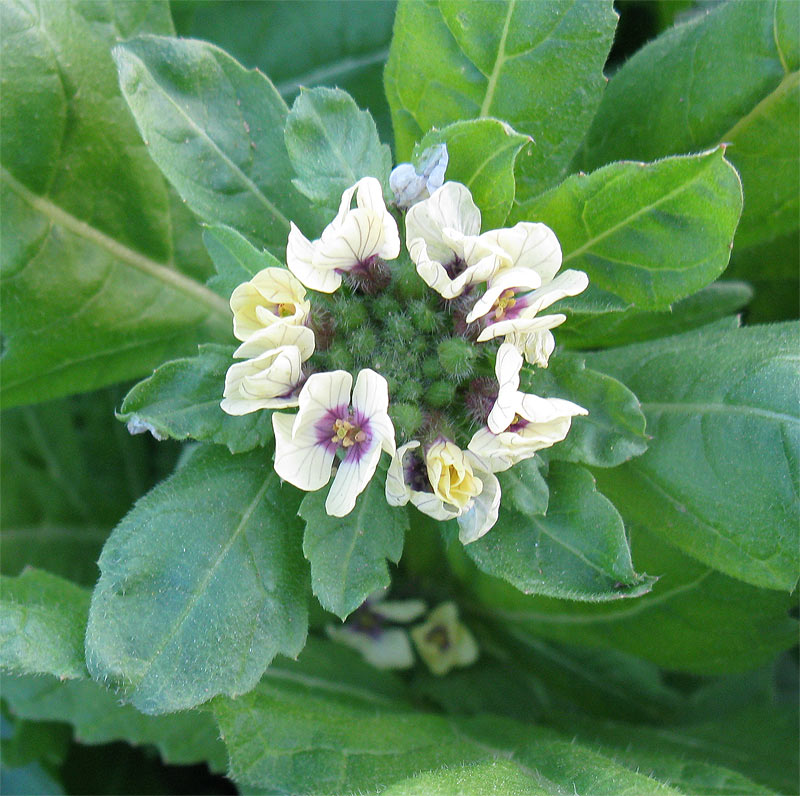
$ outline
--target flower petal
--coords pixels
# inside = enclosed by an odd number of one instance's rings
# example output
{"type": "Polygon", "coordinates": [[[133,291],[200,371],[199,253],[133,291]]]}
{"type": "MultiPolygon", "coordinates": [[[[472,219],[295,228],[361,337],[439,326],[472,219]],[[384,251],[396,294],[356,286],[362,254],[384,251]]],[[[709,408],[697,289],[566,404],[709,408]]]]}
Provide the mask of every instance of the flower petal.
{"type": "Polygon", "coordinates": [[[497,353],[495,371],[499,385],[498,396],[487,420],[487,424],[494,433],[499,433],[507,428],[512,422],[517,412],[521,394],[518,390],[519,386],[519,373],[524,360],[514,345],[503,343],[497,353]]]}
{"type": "Polygon", "coordinates": [[[512,268],[520,267],[533,270],[539,275],[542,284],[550,283],[562,265],[562,251],[558,240],[552,229],[542,223],[520,222],[513,227],[488,231],[479,237],[503,249],[508,256],[512,268]]]}
{"type": "Polygon", "coordinates": [[[299,279],[302,284],[311,289],[330,294],[340,287],[342,278],[336,271],[316,268],[313,263],[316,248],[318,241],[313,244],[305,237],[291,221],[287,249],[287,265],[290,271],[299,279]]]}
{"type": "Polygon", "coordinates": [[[296,421],[294,415],[276,412],[272,416],[276,445],[274,467],[279,476],[284,480],[303,490],[314,491],[324,486],[330,479],[331,469],[335,454],[335,445],[320,443],[314,425],[307,425],[295,430],[296,421]]]}
{"type": "Polygon", "coordinates": [[[369,447],[366,443],[349,448],[345,457],[340,463],[325,504],[326,512],[332,516],[341,517],[350,513],[354,508],[357,498],[366,487],[374,474],[381,454],[381,446],[376,439],[369,447]]]}
{"type": "Polygon", "coordinates": [[[348,372],[341,370],[312,374],[307,380],[299,396],[299,411],[294,422],[293,435],[297,434],[302,427],[312,427],[330,411],[340,411],[346,414],[350,401],[350,392],[352,384],[352,377],[348,372]]]}
{"type": "Polygon", "coordinates": [[[411,496],[411,490],[405,482],[404,457],[407,451],[417,448],[421,444],[417,441],[409,441],[396,450],[392,457],[388,470],[385,488],[386,501],[392,506],[402,506],[407,504],[411,496]]]}
{"type": "Polygon", "coordinates": [[[248,358],[257,357],[266,352],[279,347],[289,345],[295,346],[299,349],[302,361],[306,360],[314,353],[315,341],[313,331],[307,327],[287,323],[280,321],[268,327],[255,332],[250,338],[237,348],[233,355],[236,358],[248,358]]]}

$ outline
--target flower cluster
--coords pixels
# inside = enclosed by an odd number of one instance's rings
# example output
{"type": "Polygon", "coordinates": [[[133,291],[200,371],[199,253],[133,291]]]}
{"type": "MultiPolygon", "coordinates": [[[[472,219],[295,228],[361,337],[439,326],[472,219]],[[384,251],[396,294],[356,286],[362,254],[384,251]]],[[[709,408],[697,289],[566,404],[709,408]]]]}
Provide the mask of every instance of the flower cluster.
{"type": "Polygon", "coordinates": [[[464,184],[443,181],[447,151],[432,150],[422,175],[402,164],[390,180],[397,192],[394,212],[387,208],[379,180],[366,176],[344,192],[336,216],[316,240],[310,240],[292,223],[286,253],[287,268],[266,268],[233,292],[234,335],[241,341],[226,377],[222,409],[237,416],[262,409],[281,410],[272,415],[276,443],[275,468],[281,478],[308,492],[323,488],[336,472],[325,504],[332,516],[348,515],[376,471],[383,451],[391,457],[385,484],[386,500],[395,507],[410,504],[437,520],[457,519],[461,542],[470,543],[485,534],[497,520],[501,491],[496,474],[565,438],[573,417],[587,412],[567,400],[535,396],[519,390],[523,365],[546,367],[555,345],[552,330],[566,319],[563,314],[539,314],[557,300],[580,293],[589,283],[583,272],[561,269],[561,249],[554,232],[542,223],[521,222],[512,227],[481,232],[481,214],[464,184]],[[406,252],[402,252],[399,225],[404,221],[406,252]]]}

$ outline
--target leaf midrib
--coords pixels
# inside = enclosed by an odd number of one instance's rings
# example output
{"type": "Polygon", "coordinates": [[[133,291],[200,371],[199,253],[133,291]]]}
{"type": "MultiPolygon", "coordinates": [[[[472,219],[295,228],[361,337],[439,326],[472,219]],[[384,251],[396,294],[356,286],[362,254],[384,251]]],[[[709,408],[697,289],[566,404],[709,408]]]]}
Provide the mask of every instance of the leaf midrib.
{"type": "Polygon", "coordinates": [[[800,417],[741,404],[734,405],[730,404],[702,402],[698,403],[666,402],[644,402],[640,403],[642,408],[655,412],[693,413],[702,414],[751,414],[769,420],[780,422],[796,423],[800,422],[800,417]]]}
{"type": "Polygon", "coordinates": [[[25,203],[55,224],[64,228],[110,254],[127,265],[165,284],[208,308],[209,314],[218,316],[228,323],[230,316],[230,310],[224,299],[203,285],[172,269],[128,247],[91,225],[77,218],[60,207],[48,198],[35,194],[8,172],[4,167],[0,166],[0,177],[25,203]]]}
{"type": "Polygon", "coordinates": [[[197,586],[180,615],[163,638],[162,642],[152,655],[145,668],[136,679],[134,688],[137,690],[149,673],[155,663],[175,637],[179,630],[206,590],[207,586],[217,569],[225,558],[242,532],[246,527],[252,515],[264,496],[272,480],[273,475],[270,471],[253,499],[243,513],[239,523],[232,533],[229,540],[221,550],[197,586]]]}

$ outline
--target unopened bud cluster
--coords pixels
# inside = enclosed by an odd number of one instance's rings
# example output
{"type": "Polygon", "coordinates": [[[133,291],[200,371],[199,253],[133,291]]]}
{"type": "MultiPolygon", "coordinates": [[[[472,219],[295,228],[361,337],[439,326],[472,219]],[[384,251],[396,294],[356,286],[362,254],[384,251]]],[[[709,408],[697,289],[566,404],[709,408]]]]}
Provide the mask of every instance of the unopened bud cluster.
{"type": "Polygon", "coordinates": [[[538,314],[559,298],[581,292],[588,283],[583,272],[560,271],[561,249],[553,232],[543,224],[523,222],[512,228],[480,232],[480,213],[466,187],[454,182],[432,184],[430,175],[419,185],[405,175],[398,207],[407,208],[403,251],[397,219],[386,207],[380,182],[369,176],[343,193],[338,213],[318,239],[311,241],[292,223],[287,246],[287,269],[269,267],[233,291],[234,334],[242,341],[226,379],[222,408],[231,414],[298,407],[297,413],[275,412],[272,417],[276,440],[275,469],[281,477],[304,490],[321,489],[336,471],[325,505],[329,515],[347,515],[374,473],[383,450],[392,458],[386,484],[386,499],[395,506],[409,503],[438,520],[457,519],[464,544],[483,536],[496,521],[501,493],[496,473],[565,438],[573,416],[586,411],[571,402],[525,394],[518,390],[522,360],[544,367],[554,347],[552,331],[566,316],[538,314]],[[414,184],[422,191],[419,197],[410,194],[414,184]]]}

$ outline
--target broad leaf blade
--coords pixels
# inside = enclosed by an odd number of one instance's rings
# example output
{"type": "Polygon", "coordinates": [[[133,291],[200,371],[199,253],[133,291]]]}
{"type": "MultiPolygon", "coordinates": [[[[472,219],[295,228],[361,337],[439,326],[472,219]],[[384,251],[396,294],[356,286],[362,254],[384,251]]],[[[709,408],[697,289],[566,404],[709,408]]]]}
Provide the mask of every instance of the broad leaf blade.
{"type": "Polygon", "coordinates": [[[725,330],[701,330],[670,338],[588,356],[588,365],[624,380],[639,396],[653,440],[646,454],[616,469],[597,473],[602,487],[626,515],[713,568],[757,586],[790,591],[797,582],[800,509],[797,496],[800,467],[800,421],[797,404],[798,375],[796,346],[798,335],[797,325],[784,324],[725,330]]]}
{"type": "Polygon", "coordinates": [[[152,376],[136,385],[126,396],[117,417],[127,423],[150,429],[160,437],[182,440],[191,439],[226,445],[232,453],[242,453],[268,444],[273,438],[270,412],[260,411],[237,417],[226,414],[220,407],[226,372],[232,363],[232,347],[208,344],[201,346],[197,356],[168,362],[157,369],[152,376]]]}
{"type": "Polygon", "coordinates": [[[546,516],[526,516],[510,506],[502,504],[498,523],[481,539],[464,546],[464,551],[485,572],[507,581],[526,594],[536,593],[576,600],[601,601],[639,595],[652,589],[653,578],[635,573],[622,520],[612,504],[595,489],[593,477],[585,469],[571,464],[553,462],[548,475],[550,497],[546,516]]]}
{"type": "Polygon", "coordinates": [[[68,581],[41,570],[28,569],[16,578],[1,577],[0,620],[0,665],[4,670],[20,674],[50,674],[63,679],[86,677],[86,672],[82,647],[89,602],[89,593],[68,581]]]}
{"type": "Polygon", "coordinates": [[[2,284],[4,355],[2,361],[2,397],[5,406],[45,400],[143,374],[166,357],[188,350],[196,327],[207,320],[218,333],[228,314],[223,302],[178,269],[172,238],[170,201],[164,180],[149,159],[132,122],[123,111],[109,48],[118,38],[147,30],[170,31],[168,4],[147,2],[89,8],[76,3],[43,4],[32,0],[16,0],[2,5],[3,68],[2,117],[2,284]]]}
{"type": "Polygon", "coordinates": [[[610,3],[584,2],[561,4],[506,1],[474,3],[452,2],[420,3],[409,0],[399,3],[390,54],[385,73],[386,91],[392,113],[398,159],[407,160],[413,145],[432,127],[443,127],[455,121],[492,117],[507,121],[516,130],[533,138],[535,145],[518,168],[520,196],[529,197],[559,182],[588,128],[605,86],[602,70],[614,33],[616,18],[610,3]]]}
{"type": "Polygon", "coordinates": [[[343,192],[362,178],[368,176],[377,178],[387,193],[391,162],[390,148],[380,142],[375,124],[369,112],[361,110],[347,93],[338,89],[317,88],[302,90],[294,102],[286,122],[285,141],[290,160],[298,176],[293,184],[306,196],[317,204],[337,209],[343,192]]]}
{"type": "Polygon", "coordinates": [[[99,560],[101,575],[93,596],[86,641],[88,667],[94,678],[120,683],[128,701],[147,714],[164,713],[194,706],[219,693],[237,693],[252,687],[277,652],[296,656],[305,642],[307,623],[307,570],[301,554],[299,522],[294,518],[299,498],[294,490],[281,487],[264,451],[234,457],[219,446],[197,451],[174,475],[143,498],[113,532],[99,560]]]}
{"type": "Polygon", "coordinates": [[[389,585],[390,581],[386,558],[397,564],[402,553],[404,536],[409,524],[406,510],[391,507],[387,504],[379,471],[358,499],[352,513],[342,518],[329,516],[325,510],[326,489],[310,493],[303,499],[299,512],[306,524],[303,542],[303,551],[311,565],[312,587],[322,606],[344,619],[361,604],[373,592],[389,585]]]}
{"type": "Polygon", "coordinates": [[[446,179],[462,183],[469,189],[476,204],[481,211],[483,230],[501,227],[507,217],[515,195],[514,165],[521,150],[529,141],[528,137],[518,133],[506,123],[495,119],[479,119],[454,123],[440,130],[431,130],[414,149],[414,160],[429,147],[442,143],[447,145],[449,160],[446,179]]]}
{"type": "Polygon", "coordinates": [[[646,659],[666,668],[708,674],[745,671],[772,659],[777,652],[791,645],[797,634],[797,623],[787,615],[793,599],[773,591],[756,588],[716,572],[693,560],[653,534],[634,526],[631,535],[633,556],[637,566],[660,577],[650,593],[633,602],[590,604],[536,597],[524,597],[514,590],[485,578],[472,581],[474,593],[510,628],[512,633],[535,650],[544,638],[567,644],[582,644],[593,648],[592,655],[599,648],[617,650],[646,659]]]}
{"type": "Polygon", "coordinates": [[[290,219],[304,227],[315,222],[307,201],[290,185],[293,174],[282,136],[288,110],[272,84],[259,72],[245,70],[226,53],[205,42],[150,36],[127,41],[113,49],[123,92],[151,156],[191,208],[206,222],[231,226],[255,242],[277,254],[285,250],[290,219]]]}
{"type": "Polygon", "coordinates": [[[267,676],[254,691],[236,699],[216,699],[213,706],[231,757],[231,775],[239,784],[296,793],[333,794],[371,790],[403,781],[422,771],[438,772],[437,778],[464,765],[486,765],[500,757],[514,765],[503,773],[528,789],[521,792],[606,794],[610,792],[675,793],[670,788],[642,775],[636,774],[549,731],[498,718],[455,719],[424,712],[414,712],[405,702],[389,701],[362,688],[357,692],[306,669],[305,676],[291,677],[292,664],[286,664],[287,676],[267,676]],[[269,745],[258,739],[269,738],[269,745]]]}
{"type": "Polygon", "coordinates": [[[544,222],[555,231],[562,246],[564,265],[586,271],[592,284],[646,310],[666,310],[676,300],[686,297],[715,280],[726,267],[742,204],[741,186],[737,174],[725,159],[722,147],[700,155],[667,159],[654,163],[614,163],[588,175],[574,175],[543,196],[515,207],[510,220],[544,222]]]}

